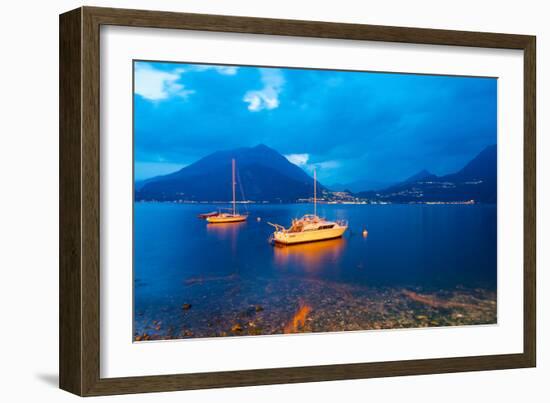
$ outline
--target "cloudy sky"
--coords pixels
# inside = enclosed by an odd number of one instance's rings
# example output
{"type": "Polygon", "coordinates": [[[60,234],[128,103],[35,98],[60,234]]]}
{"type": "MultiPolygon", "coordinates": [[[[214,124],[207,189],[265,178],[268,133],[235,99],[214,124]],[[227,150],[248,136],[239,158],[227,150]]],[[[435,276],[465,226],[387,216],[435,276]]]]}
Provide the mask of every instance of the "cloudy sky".
{"type": "Polygon", "coordinates": [[[175,171],[216,150],[267,144],[310,173],[316,166],[319,180],[327,185],[365,180],[390,183],[402,180],[424,168],[439,175],[456,171],[485,147],[496,142],[497,79],[316,70],[221,66],[171,63],[134,62],[135,175],[137,180],[175,171]]]}

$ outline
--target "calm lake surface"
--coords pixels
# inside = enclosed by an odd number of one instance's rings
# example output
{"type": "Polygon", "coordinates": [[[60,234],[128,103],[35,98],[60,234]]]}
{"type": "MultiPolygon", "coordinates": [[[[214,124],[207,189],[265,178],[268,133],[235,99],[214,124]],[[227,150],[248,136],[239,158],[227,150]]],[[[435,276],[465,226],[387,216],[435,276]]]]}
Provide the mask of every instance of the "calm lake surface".
{"type": "Polygon", "coordinates": [[[204,204],[136,203],[134,213],[134,303],[136,340],[155,338],[204,337],[237,334],[281,333],[285,326],[307,303],[308,309],[295,331],[320,331],[419,326],[427,320],[428,326],[462,324],[472,307],[472,323],[492,323],[496,322],[497,242],[497,207],[491,205],[318,205],[318,214],[328,219],[347,219],[350,227],[342,239],[284,247],[273,246],[267,241],[273,230],[268,221],[288,227],[292,219],[313,212],[310,204],[271,204],[239,206],[240,212],[249,211],[248,222],[237,224],[208,224],[196,214],[217,210],[218,206],[204,204]],[[389,300],[373,318],[373,306],[367,311],[366,304],[389,300]],[[340,310],[337,324],[331,312],[340,310]],[[362,233],[365,228],[369,232],[365,238],[362,233]]]}

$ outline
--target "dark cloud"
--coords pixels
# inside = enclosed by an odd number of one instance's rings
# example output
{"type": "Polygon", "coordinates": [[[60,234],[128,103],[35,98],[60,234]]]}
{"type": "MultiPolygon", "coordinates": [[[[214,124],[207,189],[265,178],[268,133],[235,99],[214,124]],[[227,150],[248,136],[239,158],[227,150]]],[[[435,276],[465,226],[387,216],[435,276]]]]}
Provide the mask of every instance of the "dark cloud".
{"type": "Polygon", "coordinates": [[[173,94],[166,99],[154,100],[135,94],[135,152],[137,164],[155,163],[188,164],[213,151],[263,143],[285,154],[309,154],[309,163],[333,162],[328,169],[319,169],[319,178],[329,183],[336,182],[345,183],[366,179],[390,182],[404,178],[424,168],[438,174],[444,174],[458,169],[487,145],[496,143],[497,79],[356,72],[286,69],[271,70],[268,76],[258,68],[246,67],[224,72],[213,68],[201,70],[192,65],[156,63],[147,66],[162,73],[178,71],[179,79],[170,83],[173,94]],[[250,110],[251,103],[244,100],[245,93],[263,90],[258,97],[266,96],[259,111],[250,110]],[[181,97],[176,94],[179,86],[190,92],[181,97]]]}

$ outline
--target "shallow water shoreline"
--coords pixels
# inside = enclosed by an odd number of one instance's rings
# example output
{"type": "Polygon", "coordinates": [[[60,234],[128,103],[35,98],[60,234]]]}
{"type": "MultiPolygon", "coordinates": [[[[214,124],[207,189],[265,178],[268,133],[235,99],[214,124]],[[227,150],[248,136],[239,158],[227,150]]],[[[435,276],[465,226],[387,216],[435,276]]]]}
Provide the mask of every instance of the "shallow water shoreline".
{"type": "Polygon", "coordinates": [[[293,278],[265,279],[247,279],[234,275],[227,276],[187,278],[181,281],[181,292],[163,296],[152,301],[143,301],[135,306],[134,329],[134,341],[161,340],[234,336],[353,331],[360,330],[393,329],[497,324],[496,291],[481,288],[425,289],[418,287],[371,287],[314,279],[293,278]]]}

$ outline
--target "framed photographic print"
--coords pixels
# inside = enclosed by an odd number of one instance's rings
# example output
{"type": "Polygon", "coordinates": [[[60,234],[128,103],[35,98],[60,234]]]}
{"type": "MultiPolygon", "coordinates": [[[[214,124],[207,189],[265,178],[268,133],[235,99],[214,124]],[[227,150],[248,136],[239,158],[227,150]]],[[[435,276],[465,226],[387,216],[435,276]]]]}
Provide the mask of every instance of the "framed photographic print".
{"type": "Polygon", "coordinates": [[[60,16],[60,387],[83,396],[528,367],[535,366],[535,37],[531,36],[83,7],[60,16]]]}

